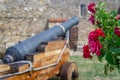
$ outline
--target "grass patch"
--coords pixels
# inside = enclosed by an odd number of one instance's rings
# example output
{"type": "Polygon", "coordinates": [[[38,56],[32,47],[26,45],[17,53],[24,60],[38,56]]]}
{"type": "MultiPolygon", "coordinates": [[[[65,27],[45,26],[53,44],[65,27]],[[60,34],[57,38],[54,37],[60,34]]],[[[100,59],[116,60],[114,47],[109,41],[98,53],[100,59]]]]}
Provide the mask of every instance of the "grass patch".
{"type": "Polygon", "coordinates": [[[76,55],[72,56],[70,58],[71,61],[76,62],[77,66],[78,64],[79,72],[79,80],[120,80],[120,75],[119,77],[120,73],[117,69],[113,71],[113,72],[108,74],[108,76],[104,75],[104,66],[105,62],[99,62],[95,56],[92,60],[85,59],[79,55],[76,56],[76,55]]]}
{"type": "MultiPolygon", "coordinates": [[[[92,60],[86,59],[85,59],[80,55],[73,55],[71,56],[70,57],[71,62],[76,62],[77,65],[79,69],[79,80],[120,80],[120,73],[117,69],[113,71],[113,72],[108,74],[108,76],[104,74],[104,66],[105,62],[99,62],[95,56],[92,60]]],[[[57,77],[53,77],[55,78],[49,79],[52,80],[61,80],[57,77]]]]}

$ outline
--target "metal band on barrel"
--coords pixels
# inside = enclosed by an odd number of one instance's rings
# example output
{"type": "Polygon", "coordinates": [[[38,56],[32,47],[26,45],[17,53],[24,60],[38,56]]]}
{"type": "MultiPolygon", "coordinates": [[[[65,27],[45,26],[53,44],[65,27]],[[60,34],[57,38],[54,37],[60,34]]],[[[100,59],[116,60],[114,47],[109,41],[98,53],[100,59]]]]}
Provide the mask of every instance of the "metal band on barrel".
{"type": "Polygon", "coordinates": [[[6,57],[7,57],[12,61],[14,61],[13,57],[10,55],[6,55],[6,57]]]}
{"type": "Polygon", "coordinates": [[[63,33],[64,34],[65,34],[65,30],[64,26],[58,23],[55,25],[57,25],[62,29],[63,33]]]}

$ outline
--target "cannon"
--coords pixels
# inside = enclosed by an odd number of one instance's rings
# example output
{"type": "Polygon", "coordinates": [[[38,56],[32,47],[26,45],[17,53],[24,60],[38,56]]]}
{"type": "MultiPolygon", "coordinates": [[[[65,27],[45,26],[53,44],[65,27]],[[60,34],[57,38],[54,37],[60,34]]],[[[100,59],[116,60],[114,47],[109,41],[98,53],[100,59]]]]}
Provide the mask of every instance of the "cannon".
{"type": "Polygon", "coordinates": [[[77,17],[72,17],[72,18],[63,23],[59,24],[57,24],[51,28],[44,31],[34,36],[29,38],[26,40],[22,41],[15,45],[10,47],[6,50],[5,57],[3,58],[3,62],[5,63],[9,63],[19,61],[24,60],[25,56],[26,55],[32,53],[33,53],[37,50],[36,49],[40,43],[41,44],[43,42],[45,42],[53,40],[61,36],[64,36],[67,31],[72,27],[78,24],[79,22],[79,18],[77,17]]]}

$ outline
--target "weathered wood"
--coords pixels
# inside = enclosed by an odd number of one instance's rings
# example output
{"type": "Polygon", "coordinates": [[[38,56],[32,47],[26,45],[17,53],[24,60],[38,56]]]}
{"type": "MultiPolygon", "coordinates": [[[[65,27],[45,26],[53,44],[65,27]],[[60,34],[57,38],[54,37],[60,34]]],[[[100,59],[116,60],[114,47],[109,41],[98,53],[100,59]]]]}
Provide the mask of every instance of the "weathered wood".
{"type": "Polygon", "coordinates": [[[69,40],[70,38],[69,46],[70,44],[70,49],[72,49],[77,50],[77,46],[78,36],[78,27],[74,27],[70,29],[70,37],[69,40]]]}
{"type": "Polygon", "coordinates": [[[54,56],[46,57],[44,59],[42,58],[44,60],[41,60],[33,62],[33,67],[38,67],[46,65],[53,63],[55,63],[56,59],[57,61],[58,55],[52,55],[54,56]],[[38,65],[38,63],[39,63],[39,64],[38,65]]]}
{"type": "MultiPolygon", "coordinates": [[[[38,67],[50,64],[55,62],[57,59],[59,55],[58,55],[62,50],[63,49],[59,49],[57,50],[49,51],[44,53],[34,54],[33,54],[29,56],[28,55],[26,59],[32,61],[33,61],[33,67],[37,68],[38,67]]],[[[18,65],[15,64],[10,66],[9,73],[21,72],[29,68],[28,64],[16,64],[18,65]]],[[[1,67],[4,65],[0,65],[0,68],[5,68],[4,69],[4,71],[8,68],[4,67],[1,67]]],[[[1,69],[2,71],[3,73],[3,70],[1,69]]]]}
{"type": "MultiPolygon", "coordinates": [[[[66,40],[59,40],[55,41],[51,41],[46,43],[42,43],[46,45],[47,43],[47,46],[45,46],[45,52],[42,52],[32,53],[28,55],[27,54],[25,59],[31,61],[33,65],[33,68],[37,68],[52,64],[56,62],[66,42],[66,40]]],[[[60,61],[56,66],[49,67],[41,70],[35,71],[32,70],[32,71],[19,75],[12,76],[5,79],[6,80],[46,80],[58,74],[59,74],[62,64],[69,61],[69,48],[66,48],[64,51],[64,52],[60,61]]],[[[11,73],[24,71],[24,70],[28,69],[28,64],[20,64],[18,65],[11,65],[10,73],[11,71],[11,73]]]]}
{"type": "MultiPolygon", "coordinates": [[[[52,77],[53,76],[54,76],[59,73],[61,68],[62,64],[69,61],[69,49],[65,49],[64,53],[58,65],[44,69],[38,71],[34,71],[28,72],[23,74],[10,77],[5,79],[6,80],[46,80],[52,77]]],[[[44,60],[49,62],[50,59],[51,63],[53,58],[48,58],[48,55],[50,53],[46,52],[44,56],[47,56],[46,58],[47,58],[46,60],[43,56],[42,60],[43,58],[44,60]]],[[[40,64],[40,60],[39,59],[37,63],[36,61],[36,65],[34,64],[32,64],[36,67],[40,67],[42,65],[38,65],[41,64],[42,62],[40,64]]],[[[52,54],[57,54],[55,50],[55,53],[52,54]]],[[[50,62],[49,64],[51,64],[50,62]]]]}
{"type": "Polygon", "coordinates": [[[16,64],[12,65],[11,66],[10,72],[12,73],[19,72],[20,72],[24,71],[29,68],[29,65],[27,64],[19,64],[15,65],[16,64]]]}
{"type": "Polygon", "coordinates": [[[46,57],[50,58],[51,56],[51,58],[58,55],[62,50],[63,49],[56,49],[58,50],[53,50],[41,53],[32,54],[28,54],[26,57],[26,60],[28,60],[32,62],[38,61],[43,59],[41,58],[48,58],[46,57]]]}
{"type": "Polygon", "coordinates": [[[9,73],[10,69],[10,66],[5,64],[0,64],[0,76],[4,75],[5,74],[9,73]]]}
{"type": "Polygon", "coordinates": [[[2,56],[6,55],[4,53],[0,53],[0,59],[4,57],[2,56]]]}
{"type": "Polygon", "coordinates": [[[54,50],[63,48],[66,42],[66,40],[55,40],[57,41],[53,41],[45,42],[39,45],[37,49],[38,52],[44,52],[54,50]]]}
{"type": "Polygon", "coordinates": [[[71,62],[67,62],[65,63],[64,63],[61,69],[60,76],[61,80],[78,80],[79,75],[78,68],[76,64],[77,63],[71,62]]]}

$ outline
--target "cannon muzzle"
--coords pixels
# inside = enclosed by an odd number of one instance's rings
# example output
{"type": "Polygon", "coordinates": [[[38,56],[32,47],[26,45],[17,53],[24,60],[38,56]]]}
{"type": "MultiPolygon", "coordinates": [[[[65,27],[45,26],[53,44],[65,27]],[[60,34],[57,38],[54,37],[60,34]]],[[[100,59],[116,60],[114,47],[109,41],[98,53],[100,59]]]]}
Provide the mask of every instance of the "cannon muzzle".
{"type": "Polygon", "coordinates": [[[72,27],[78,24],[79,22],[79,18],[77,17],[72,17],[72,18],[63,23],[59,24],[57,24],[51,28],[36,35],[27,39],[28,40],[25,40],[11,47],[9,47],[6,51],[4,59],[3,57],[3,62],[6,63],[8,63],[16,61],[24,60],[25,56],[26,55],[32,53],[33,53],[37,50],[36,49],[41,42],[44,42],[56,39],[57,37],[61,37],[61,36],[65,35],[66,32],[72,27]]]}

